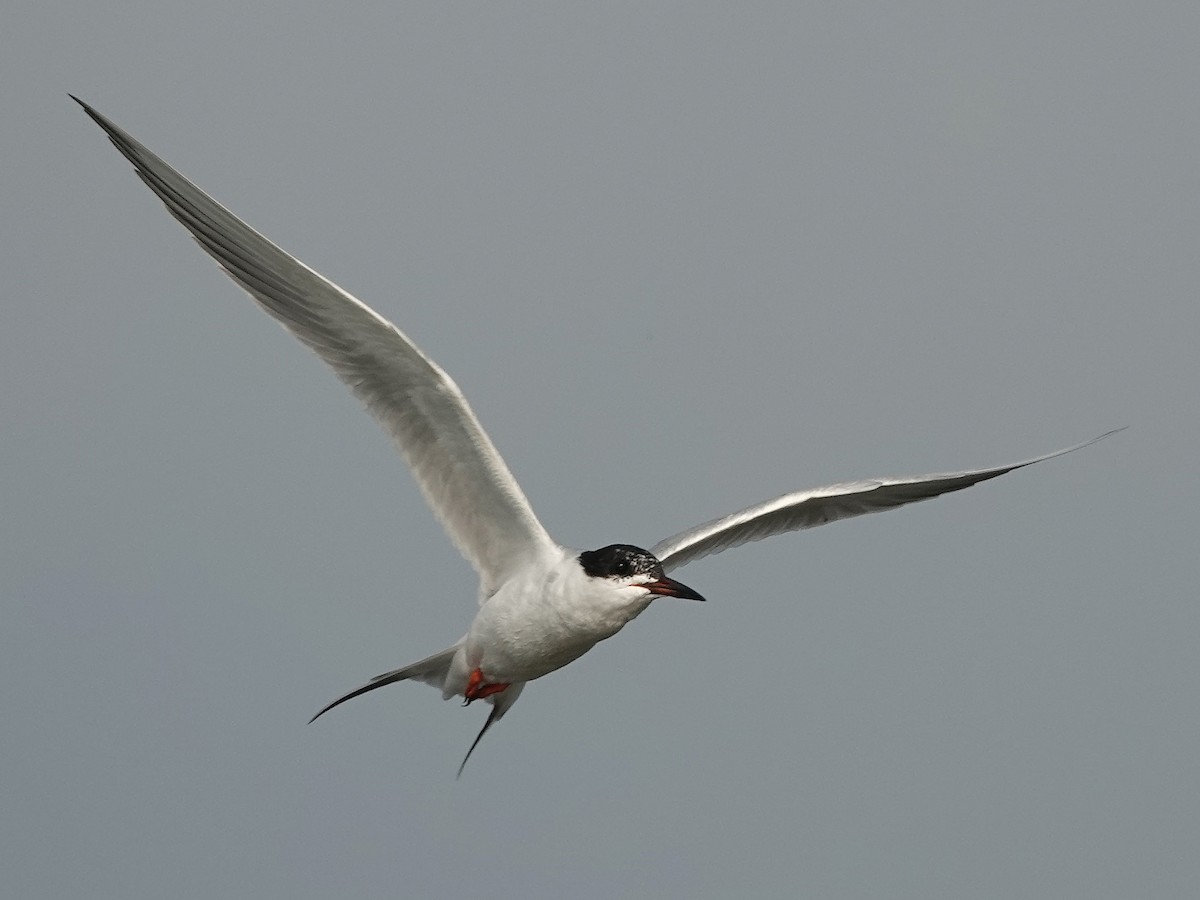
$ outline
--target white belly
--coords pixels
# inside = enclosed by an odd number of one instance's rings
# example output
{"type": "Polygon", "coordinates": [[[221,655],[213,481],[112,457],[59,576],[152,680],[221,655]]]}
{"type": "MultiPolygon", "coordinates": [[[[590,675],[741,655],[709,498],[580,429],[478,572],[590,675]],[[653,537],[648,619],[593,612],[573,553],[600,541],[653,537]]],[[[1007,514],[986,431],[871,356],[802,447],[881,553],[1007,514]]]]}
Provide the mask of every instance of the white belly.
{"type": "Polygon", "coordinates": [[[553,568],[521,581],[508,583],[481,607],[469,631],[465,648],[468,668],[480,667],[488,683],[513,683],[534,680],[575,660],[600,641],[613,635],[648,605],[650,596],[615,597],[611,592],[595,590],[572,559],[567,566],[553,568]]]}

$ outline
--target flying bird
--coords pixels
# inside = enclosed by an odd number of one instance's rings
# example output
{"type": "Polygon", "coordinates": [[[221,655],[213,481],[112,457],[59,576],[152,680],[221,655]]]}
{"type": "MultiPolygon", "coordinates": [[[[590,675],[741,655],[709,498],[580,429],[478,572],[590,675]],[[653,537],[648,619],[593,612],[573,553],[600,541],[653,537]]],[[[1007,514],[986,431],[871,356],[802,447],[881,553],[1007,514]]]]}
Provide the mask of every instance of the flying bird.
{"type": "Polygon", "coordinates": [[[686,563],[751,541],[936,497],[1087,446],[1113,433],[1025,461],[983,469],[916,477],[868,479],[786,494],[665,538],[648,550],[622,543],[584,551],[562,546],[549,536],[455,382],[391,322],[258,233],[118,126],[74,96],[151,189],[193,237],[260,306],[326,362],[388,432],[448,536],[479,575],[478,610],[464,636],[446,648],[412,664],[384,673],[319,710],[310,722],[344,702],[381,687],[409,679],[432,685],[446,698],[462,696],[466,705],[482,699],[492,708],[458,769],[459,775],[481,738],[515,704],[526,684],[568,664],[636,618],[658,596],[704,601],[700,593],[667,575],[686,563]]]}

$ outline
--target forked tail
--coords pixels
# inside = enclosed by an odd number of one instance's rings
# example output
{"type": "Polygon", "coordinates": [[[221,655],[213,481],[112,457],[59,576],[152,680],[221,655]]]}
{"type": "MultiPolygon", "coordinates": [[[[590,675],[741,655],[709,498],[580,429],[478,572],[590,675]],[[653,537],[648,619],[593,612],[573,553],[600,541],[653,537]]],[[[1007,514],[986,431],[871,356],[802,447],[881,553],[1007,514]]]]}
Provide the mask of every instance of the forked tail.
{"type": "MultiPolygon", "coordinates": [[[[310,719],[310,724],[325,713],[345,702],[380,687],[406,680],[419,681],[438,688],[445,698],[459,692],[454,689],[453,684],[448,688],[446,684],[457,653],[465,638],[452,646],[417,662],[396,670],[379,675],[366,684],[337,699],[325,707],[310,719]]],[[[492,706],[486,721],[470,747],[460,766],[456,777],[460,777],[465,766],[472,753],[490,727],[503,716],[516,700],[525,686],[525,682],[515,682],[502,691],[485,698],[492,706]]]]}
{"type": "Polygon", "coordinates": [[[526,682],[516,682],[509,685],[506,689],[487,698],[493,707],[488,716],[482,728],[470,746],[460,765],[456,775],[456,779],[460,778],[465,767],[474,750],[484,735],[495,722],[499,720],[516,701],[525,686],[526,682]]]}
{"type": "Polygon", "coordinates": [[[454,645],[426,658],[402,668],[377,676],[369,682],[332,702],[321,710],[309,720],[310,724],[322,715],[340,704],[383,686],[405,680],[414,680],[429,684],[442,690],[455,655],[462,641],[454,645]]]}

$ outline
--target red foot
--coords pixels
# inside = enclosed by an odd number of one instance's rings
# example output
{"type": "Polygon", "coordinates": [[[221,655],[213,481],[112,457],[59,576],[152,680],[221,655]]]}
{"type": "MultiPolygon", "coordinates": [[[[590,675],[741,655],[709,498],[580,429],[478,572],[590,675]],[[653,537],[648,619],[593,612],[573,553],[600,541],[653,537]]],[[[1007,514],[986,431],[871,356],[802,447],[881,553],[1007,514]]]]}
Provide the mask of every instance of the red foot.
{"type": "Polygon", "coordinates": [[[503,691],[509,687],[509,683],[484,683],[484,676],[480,668],[476,667],[470,674],[464,693],[465,700],[464,705],[469,704],[475,700],[484,698],[503,691]]]}

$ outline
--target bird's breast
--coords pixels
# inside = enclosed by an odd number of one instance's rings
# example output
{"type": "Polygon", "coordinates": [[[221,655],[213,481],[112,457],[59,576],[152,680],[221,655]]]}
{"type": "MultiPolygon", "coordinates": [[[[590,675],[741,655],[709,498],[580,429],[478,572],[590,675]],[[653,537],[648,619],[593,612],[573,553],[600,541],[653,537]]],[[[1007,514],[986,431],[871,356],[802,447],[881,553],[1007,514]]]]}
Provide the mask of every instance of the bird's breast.
{"type": "Polygon", "coordinates": [[[547,578],[534,583],[506,585],[481,607],[468,636],[467,652],[472,665],[479,665],[490,680],[508,682],[529,681],[562,667],[580,657],[598,642],[613,635],[641,610],[632,611],[589,594],[586,585],[574,585],[562,578],[547,578]]]}

